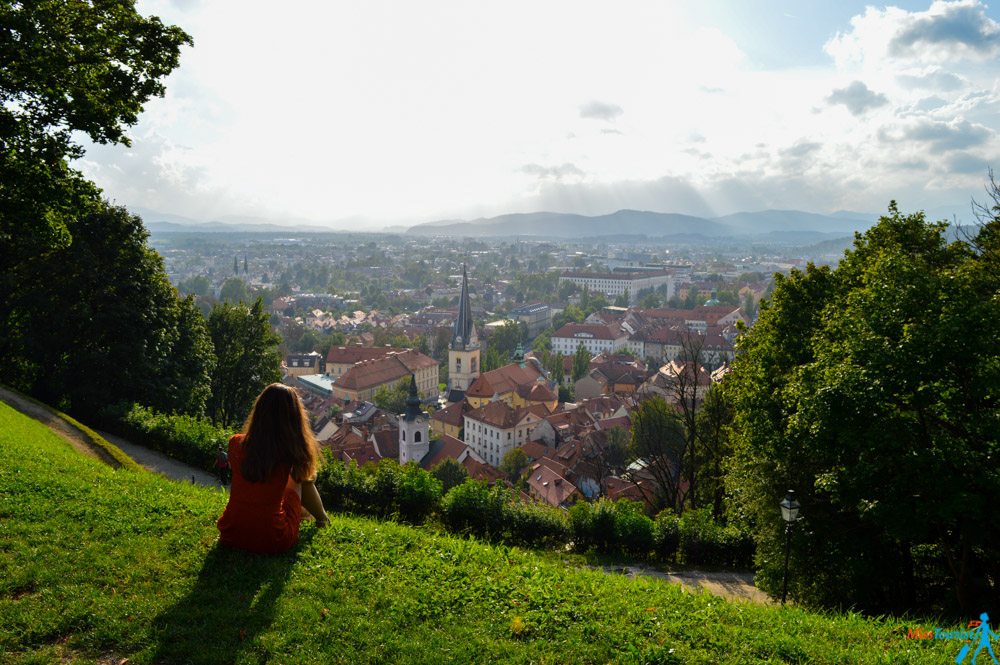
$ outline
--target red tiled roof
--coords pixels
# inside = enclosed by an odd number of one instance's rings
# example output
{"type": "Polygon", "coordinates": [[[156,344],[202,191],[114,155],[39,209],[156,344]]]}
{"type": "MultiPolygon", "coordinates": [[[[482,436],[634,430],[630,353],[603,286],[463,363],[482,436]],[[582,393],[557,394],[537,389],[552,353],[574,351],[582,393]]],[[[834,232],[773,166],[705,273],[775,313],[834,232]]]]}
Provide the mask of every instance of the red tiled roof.
{"type": "Polygon", "coordinates": [[[568,323],[552,334],[552,338],[575,338],[578,334],[588,338],[604,340],[614,340],[623,336],[624,334],[618,325],[581,324],[576,323],[568,323]]]}
{"type": "Polygon", "coordinates": [[[396,428],[387,428],[375,432],[373,436],[378,450],[383,458],[399,459],[399,430],[396,428]]]}
{"type": "Polygon", "coordinates": [[[558,399],[557,395],[543,382],[536,381],[534,384],[519,386],[517,391],[520,396],[529,401],[536,402],[550,402],[558,399]]]}
{"type": "Polygon", "coordinates": [[[434,453],[430,454],[421,461],[421,465],[425,468],[429,469],[434,467],[446,459],[453,459],[458,461],[469,447],[467,444],[456,438],[446,435],[441,438],[441,446],[434,453]]]}
{"type": "Polygon", "coordinates": [[[439,409],[431,414],[431,419],[439,421],[447,425],[458,427],[462,427],[464,423],[464,415],[473,409],[467,401],[463,400],[452,404],[443,409],[439,409]]]}
{"type": "Polygon", "coordinates": [[[492,484],[501,479],[502,475],[500,472],[490,465],[480,462],[469,455],[462,462],[471,479],[482,480],[492,484]]]}
{"type": "Polygon", "coordinates": [[[523,367],[515,363],[509,364],[494,370],[482,373],[466,390],[466,394],[475,397],[489,398],[496,394],[502,395],[515,392],[519,386],[535,384],[542,374],[532,362],[526,362],[523,367]]]}
{"type": "Polygon", "coordinates": [[[420,369],[437,365],[436,361],[415,350],[390,353],[383,357],[359,362],[355,364],[334,381],[334,385],[342,389],[359,391],[397,381],[404,378],[420,369]]]}
{"type": "Polygon", "coordinates": [[[562,476],[553,470],[541,464],[536,463],[531,469],[528,479],[528,484],[533,496],[553,506],[559,506],[566,502],[577,492],[577,488],[562,476]]]}
{"type": "Polygon", "coordinates": [[[466,417],[500,429],[511,429],[523,420],[527,414],[527,408],[512,408],[503,401],[493,401],[467,413],[466,417]]]}

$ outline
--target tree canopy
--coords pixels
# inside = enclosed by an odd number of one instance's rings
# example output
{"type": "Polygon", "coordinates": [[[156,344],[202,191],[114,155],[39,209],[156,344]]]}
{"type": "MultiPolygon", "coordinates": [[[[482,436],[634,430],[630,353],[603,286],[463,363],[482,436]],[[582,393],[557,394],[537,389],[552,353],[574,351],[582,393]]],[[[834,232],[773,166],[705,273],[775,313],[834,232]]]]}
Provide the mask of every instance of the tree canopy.
{"type": "Polygon", "coordinates": [[[947,242],[944,223],[927,223],[922,213],[903,215],[893,203],[877,225],[858,237],[837,269],[809,267],[777,279],[773,297],[761,305],[758,323],[742,337],[727,391],[732,400],[734,453],[728,479],[734,517],[753,527],[758,543],[759,582],[772,591],[781,583],[782,526],[776,506],[787,488],[798,491],[805,520],[794,531],[792,590],[801,601],[881,611],[911,609],[921,602],[929,609],[972,611],[996,592],[1000,573],[1000,529],[991,514],[1000,497],[1000,349],[993,323],[1000,318],[1000,273],[991,250],[1000,218],[989,220],[969,242],[947,242]],[[942,581],[954,592],[941,595],[942,581]]]}

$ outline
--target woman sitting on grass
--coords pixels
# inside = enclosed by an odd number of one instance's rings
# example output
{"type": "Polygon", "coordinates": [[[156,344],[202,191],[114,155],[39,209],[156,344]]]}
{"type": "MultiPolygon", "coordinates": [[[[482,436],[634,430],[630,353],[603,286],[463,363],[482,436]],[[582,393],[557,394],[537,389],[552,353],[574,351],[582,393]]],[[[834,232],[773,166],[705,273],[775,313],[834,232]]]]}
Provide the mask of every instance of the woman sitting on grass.
{"type": "Polygon", "coordinates": [[[297,542],[303,506],[316,520],[318,527],[326,526],[329,522],[314,482],[318,466],[318,445],[314,437],[305,411],[295,390],[275,382],[266,387],[258,397],[241,434],[234,435],[229,442],[228,457],[232,471],[232,486],[228,505],[217,523],[222,545],[259,553],[273,554],[286,551],[297,542]]]}

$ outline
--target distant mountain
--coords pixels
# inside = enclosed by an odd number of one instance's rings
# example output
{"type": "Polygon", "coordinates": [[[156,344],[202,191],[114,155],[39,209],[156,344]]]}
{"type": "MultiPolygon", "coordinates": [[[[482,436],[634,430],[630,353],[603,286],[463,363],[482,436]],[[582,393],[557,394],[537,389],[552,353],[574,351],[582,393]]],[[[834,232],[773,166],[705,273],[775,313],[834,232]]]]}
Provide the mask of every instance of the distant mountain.
{"type": "Polygon", "coordinates": [[[673,237],[680,236],[710,237],[751,236],[789,232],[809,232],[819,234],[851,234],[856,230],[864,230],[873,224],[875,218],[823,215],[799,211],[777,210],[738,213],[712,219],[680,214],[629,210],[620,210],[609,215],[589,216],[575,214],[544,212],[511,214],[468,221],[439,221],[412,226],[407,233],[422,235],[443,235],[475,237],[530,236],[566,238],[617,236],[673,237]]]}

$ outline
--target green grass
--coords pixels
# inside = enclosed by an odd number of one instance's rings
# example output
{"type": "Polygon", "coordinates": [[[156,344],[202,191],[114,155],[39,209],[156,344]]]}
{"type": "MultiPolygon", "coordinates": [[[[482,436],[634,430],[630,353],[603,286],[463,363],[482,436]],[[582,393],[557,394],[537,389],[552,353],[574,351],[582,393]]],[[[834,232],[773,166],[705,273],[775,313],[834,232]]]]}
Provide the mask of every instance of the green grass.
{"type": "Polygon", "coordinates": [[[0,662],[128,662],[257,663],[477,662],[840,663],[942,663],[954,658],[959,644],[905,640],[905,624],[729,602],[653,580],[633,580],[567,565],[520,549],[489,545],[386,522],[336,516],[326,531],[305,526],[298,546],[285,556],[261,557],[217,548],[214,522],[227,500],[220,491],[171,482],[149,473],[113,469],[80,455],[37,423],[0,404],[0,662]]]}

